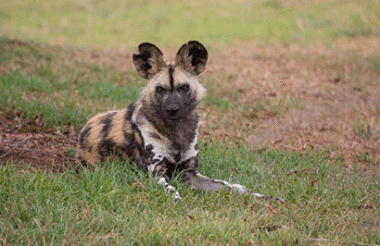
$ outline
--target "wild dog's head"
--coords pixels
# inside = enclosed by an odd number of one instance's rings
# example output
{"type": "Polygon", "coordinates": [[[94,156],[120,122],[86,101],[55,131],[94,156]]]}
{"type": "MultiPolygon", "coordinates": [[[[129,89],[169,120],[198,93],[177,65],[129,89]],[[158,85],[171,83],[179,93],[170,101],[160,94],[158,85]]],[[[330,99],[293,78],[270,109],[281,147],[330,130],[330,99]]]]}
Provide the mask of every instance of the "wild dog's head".
{"type": "Polygon", "coordinates": [[[145,111],[150,115],[169,121],[175,121],[181,119],[185,119],[190,116],[196,107],[202,100],[205,94],[205,89],[197,80],[197,75],[203,72],[205,68],[208,56],[208,52],[202,44],[196,41],[189,41],[180,48],[176,55],[174,63],[165,63],[162,52],[154,45],[150,43],[143,43],[139,45],[139,54],[133,54],[133,61],[139,75],[146,79],[150,80],[146,88],[143,89],[140,96],[145,111]]]}

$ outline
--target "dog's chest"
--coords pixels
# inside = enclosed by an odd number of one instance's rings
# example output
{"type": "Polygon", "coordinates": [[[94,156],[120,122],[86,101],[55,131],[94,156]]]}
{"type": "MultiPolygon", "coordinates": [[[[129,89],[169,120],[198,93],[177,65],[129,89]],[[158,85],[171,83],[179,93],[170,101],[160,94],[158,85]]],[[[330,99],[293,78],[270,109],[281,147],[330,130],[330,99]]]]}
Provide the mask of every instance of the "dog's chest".
{"type": "Polygon", "coordinates": [[[170,162],[177,165],[187,160],[192,157],[196,156],[198,151],[196,149],[197,140],[195,136],[192,142],[188,143],[184,146],[179,146],[176,141],[171,141],[169,138],[165,137],[157,132],[152,130],[152,128],[142,126],[140,129],[142,137],[144,141],[144,148],[149,150],[151,158],[160,158],[158,159],[166,158],[170,162]]]}
{"type": "Polygon", "coordinates": [[[197,155],[197,150],[193,147],[197,144],[195,143],[190,143],[189,148],[187,149],[178,149],[173,146],[176,144],[168,143],[170,141],[155,141],[151,142],[147,141],[146,146],[152,146],[152,156],[156,156],[158,157],[165,158],[170,162],[177,165],[180,164],[188,159],[197,155]]]}

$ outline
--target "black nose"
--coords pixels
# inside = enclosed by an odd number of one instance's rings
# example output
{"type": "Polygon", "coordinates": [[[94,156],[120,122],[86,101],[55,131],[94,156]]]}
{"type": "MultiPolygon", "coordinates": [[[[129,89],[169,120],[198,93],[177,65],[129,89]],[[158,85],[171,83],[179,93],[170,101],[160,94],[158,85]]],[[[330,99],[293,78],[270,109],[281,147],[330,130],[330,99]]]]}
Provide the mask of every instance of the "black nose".
{"type": "Polygon", "coordinates": [[[172,117],[174,117],[178,114],[179,110],[179,105],[177,104],[173,104],[169,105],[166,109],[167,114],[172,117]]]}

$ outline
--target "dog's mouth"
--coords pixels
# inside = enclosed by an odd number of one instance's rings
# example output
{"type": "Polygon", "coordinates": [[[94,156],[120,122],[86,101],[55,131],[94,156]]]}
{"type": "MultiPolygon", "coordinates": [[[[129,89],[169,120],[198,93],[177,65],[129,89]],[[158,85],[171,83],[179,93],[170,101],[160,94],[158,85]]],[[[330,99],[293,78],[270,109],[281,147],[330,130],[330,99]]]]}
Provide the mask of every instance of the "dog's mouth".
{"type": "Polygon", "coordinates": [[[167,119],[171,121],[175,121],[179,119],[180,117],[177,115],[168,115],[167,119]]]}
{"type": "Polygon", "coordinates": [[[167,107],[165,111],[166,113],[167,118],[171,120],[175,120],[179,118],[180,114],[180,109],[177,105],[176,107],[167,107]]]}
{"type": "Polygon", "coordinates": [[[177,119],[179,115],[178,112],[168,112],[167,114],[169,119],[177,119]]]}
{"type": "Polygon", "coordinates": [[[179,113],[175,114],[166,114],[166,115],[165,119],[169,122],[173,122],[172,123],[180,120],[184,118],[185,118],[185,116],[179,113]]]}

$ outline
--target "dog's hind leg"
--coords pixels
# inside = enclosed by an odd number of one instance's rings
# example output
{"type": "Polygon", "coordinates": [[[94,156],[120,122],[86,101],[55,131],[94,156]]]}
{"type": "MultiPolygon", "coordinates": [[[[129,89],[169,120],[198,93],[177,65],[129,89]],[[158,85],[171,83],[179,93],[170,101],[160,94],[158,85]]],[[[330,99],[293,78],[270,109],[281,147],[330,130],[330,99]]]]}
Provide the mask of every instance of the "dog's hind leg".
{"type": "MultiPolygon", "coordinates": [[[[216,191],[224,188],[228,188],[233,191],[235,191],[241,194],[247,194],[252,195],[260,199],[268,200],[272,200],[272,198],[273,197],[264,195],[250,191],[245,187],[239,184],[232,184],[226,181],[210,178],[202,175],[197,171],[192,170],[190,171],[185,173],[185,178],[187,182],[191,184],[192,188],[196,190],[205,190],[216,191]]],[[[283,199],[277,197],[276,200],[282,202],[283,202],[283,199]]]]}

